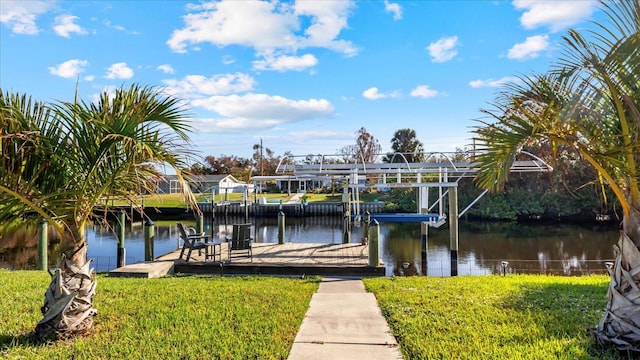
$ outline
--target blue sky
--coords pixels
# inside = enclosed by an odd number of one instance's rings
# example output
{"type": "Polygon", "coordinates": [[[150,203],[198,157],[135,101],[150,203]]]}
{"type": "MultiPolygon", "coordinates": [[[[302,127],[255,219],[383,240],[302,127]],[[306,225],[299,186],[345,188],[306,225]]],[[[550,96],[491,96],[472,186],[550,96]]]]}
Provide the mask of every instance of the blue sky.
{"type": "Polygon", "coordinates": [[[0,1],[0,85],[3,91],[26,93],[42,101],[72,100],[77,81],[81,98],[91,101],[99,92],[134,83],[164,87],[166,91],[189,102],[193,128],[192,145],[202,156],[223,154],[250,157],[253,145],[261,141],[278,155],[290,150],[294,155],[335,154],[341,147],[355,143],[356,133],[363,126],[379,140],[384,152],[389,151],[391,138],[397,129],[413,128],[427,151],[450,151],[470,145],[470,131],[503,83],[517,76],[546,71],[559,54],[561,38],[569,27],[584,29],[597,13],[597,3],[589,0],[439,1],[236,1],[0,1]]]}

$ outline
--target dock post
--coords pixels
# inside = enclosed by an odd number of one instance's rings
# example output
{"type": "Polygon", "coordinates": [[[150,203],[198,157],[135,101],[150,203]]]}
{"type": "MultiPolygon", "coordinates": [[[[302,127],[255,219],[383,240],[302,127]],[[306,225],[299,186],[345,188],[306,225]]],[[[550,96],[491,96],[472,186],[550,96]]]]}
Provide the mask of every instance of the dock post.
{"type": "Polygon", "coordinates": [[[198,234],[202,234],[204,231],[204,217],[202,213],[200,213],[196,218],[196,229],[198,233],[198,234]]]}
{"type": "Polygon", "coordinates": [[[428,222],[421,222],[421,261],[422,275],[428,275],[428,265],[427,261],[428,247],[428,222]]]}
{"type": "Polygon", "coordinates": [[[278,244],[284,244],[285,234],[285,215],[283,211],[279,211],[278,216],[278,244]]]}
{"type": "Polygon", "coordinates": [[[153,221],[149,219],[145,224],[144,228],[145,250],[145,261],[153,261],[154,257],[154,249],[155,227],[153,221]]]}
{"type": "Polygon", "coordinates": [[[368,263],[370,267],[377,267],[379,264],[379,230],[379,224],[377,220],[373,220],[369,231],[370,235],[368,246],[368,252],[369,254],[368,259],[368,263]]]}
{"type": "Polygon", "coordinates": [[[369,239],[369,235],[370,227],[371,216],[369,211],[366,211],[364,217],[364,230],[363,234],[362,245],[366,245],[369,239]]]}
{"type": "Polygon", "coordinates": [[[43,218],[40,222],[39,234],[37,247],[38,259],[38,270],[48,270],[48,222],[43,218]]]}
{"type": "Polygon", "coordinates": [[[351,211],[347,210],[344,212],[343,223],[343,243],[346,244],[350,242],[350,212],[351,211]]]}
{"type": "Polygon", "coordinates": [[[125,243],[125,228],[126,224],[125,219],[125,210],[121,209],[118,214],[118,237],[117,260],[117,266],[118,268],[126,266],[125,261],[126,251],[124,241],[125,243]]]}
{"type": "Polygon", "coordinates": [[[457,276],[458,274],[458,210],[457,191],[457,187],[451,187],[448,192],[449,202],[449,218],[448,216],[450,231],[450,241],[451,263],[451,276],[457,276]]]}

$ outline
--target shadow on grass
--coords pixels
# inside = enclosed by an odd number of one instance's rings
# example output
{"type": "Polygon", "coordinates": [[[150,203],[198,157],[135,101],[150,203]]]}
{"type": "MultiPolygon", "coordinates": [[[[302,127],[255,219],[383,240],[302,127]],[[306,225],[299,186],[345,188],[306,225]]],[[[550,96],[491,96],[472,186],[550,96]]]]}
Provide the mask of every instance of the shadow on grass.
{"type": "Polygon", "coordinates": [[[520,292],[504,299],[503,306],[518,311],[528,311],[546,337],[561,339],[583,336],[585,348],[589,355],[599,359],[637,359],[638,355],[627,352],[618,352],[614,347],[603,347],[596,342],[593,332],[603,316],[606,305],[606,296],[607,287],[595,284],[551,284],[524,285],[520,292]]]}
{"type": "Polygon", "coordinates": [[[10,348],[15,347],[37,347],[45,345],[50,343],[51,341],[44,339],[40,339],[35,337],[35,332],[31,332],[29,333],[17,336],[4,335],[0,334],[0,351],[4,351],[10,348]]]}

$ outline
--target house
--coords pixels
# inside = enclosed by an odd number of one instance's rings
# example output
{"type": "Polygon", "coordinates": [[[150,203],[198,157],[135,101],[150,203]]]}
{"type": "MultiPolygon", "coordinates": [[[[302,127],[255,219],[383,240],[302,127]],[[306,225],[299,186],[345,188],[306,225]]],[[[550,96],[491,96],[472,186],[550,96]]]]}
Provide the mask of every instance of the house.
{"type": "MultiPolygon", "coordinates": [[[[253,191],[253,185],[242,182],[236,179],[231,175],[195,175],[193,178],[194,182],[190,183],[191,190],[195,193],[208,193],[223,194],[251,192],[253,191]]],[[[177,193],[182,190],[178,181],[177,175],[165,175],[165,181],[158,184],[157,193],[177,193]]]]}
{"type": "Polygon", "coordinates": [[[324,176],[315,176],[303,175],[299,176],[293,175],[282,175],[278,176],[254,176],[252,179],[253,183],[258,189],[265,188],[264,183],[274,183],[277,190],[280,191],[285,191],[291,193],[305,193],[309,190],[324,187],[331,187],[333,181],[330,177],[324,176]]]}

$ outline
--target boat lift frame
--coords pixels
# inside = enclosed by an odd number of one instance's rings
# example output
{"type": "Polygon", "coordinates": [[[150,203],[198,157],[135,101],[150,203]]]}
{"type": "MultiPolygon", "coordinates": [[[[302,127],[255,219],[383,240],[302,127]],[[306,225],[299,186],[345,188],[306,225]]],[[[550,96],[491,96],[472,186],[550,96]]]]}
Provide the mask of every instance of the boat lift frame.
{"type": "MultiPolygon", "coordinates": [[[[319,155],[320,161],[312,164],[295,162],[295,158],[300,156],[284,156],[278,165],[275,178],[288,179],[302,179],[307,178],[348,181],[343,191],[349,194],[350,203],[354,206],[350,209],[355,216],[360,216],[359,195],[361,190],[369,188],[385,189],[390,188],[419,188],[417,213],[425,214],[438,205],[438,216],[445,218],[443,199],[447,196],[450,188],[457,187],[459,181],[463,178],[475,177],[478,170],[478,164],[474,162],[457,162],[452,160],[449,154],[441,152],[423,153],[425,161],[418,163],[408,162],[404,153],[397,153],[390,157],[392,161],[398,157],[402,158],[403,162],[381,163],[334,163],[330,159],[341,155],[319,155]],[[438,197],[433,203],[429,203],[429,188],[438,188],[438,197]],[[365,184],[369,180],[375,180],[376,184],[365,184]],[[394,181],[389,183],[390,176],[394,181]]],[[[554,169],[539,157],[521,150],[520,154],[529,160],[515,160],[509,172],[515,173],[538,172],[548,172],[554,169]]],[[[459,212],[458,217],[461,217],[489,191],[485,190],[459,212]]],[[[474,153],[465,153],[466,158],[474,158],[474,153]]]]}

